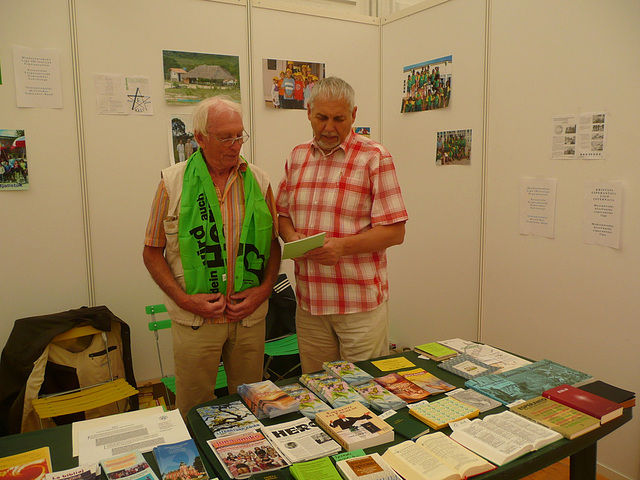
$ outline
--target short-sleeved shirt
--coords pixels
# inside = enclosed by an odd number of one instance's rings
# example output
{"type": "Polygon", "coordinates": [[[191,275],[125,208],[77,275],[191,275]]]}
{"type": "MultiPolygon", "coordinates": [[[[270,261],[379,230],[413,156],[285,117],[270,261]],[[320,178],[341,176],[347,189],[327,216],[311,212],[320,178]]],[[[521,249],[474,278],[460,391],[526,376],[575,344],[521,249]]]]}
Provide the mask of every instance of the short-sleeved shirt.
{"type": "MultiPolygon", "coordinates": [[[[241,159],[229,176],[223,192],[214,184],[218,198],[224,226],[224,233],[228,250],[227,261],[227,271],[235,272],[235,263],[244,216],[245,207],[244,202],[244,185],[242,174],[247,168],[247,163],[241,159]]],[[[166,247],[166,238],[164,228],[164,220],[167,215],[169,207],[169,197],[162,179],[153,200],[151,211],[145,234],[145,245],[155,247],[166,247]]],[[[275,206],[275,201],[270,184],[264,197],[274,220],[274,238],[277,238],[277,216],[275,206]]],[[[233,293],[233,282],[227,282],[227,296],[233,293]]],[[[226,323],[225,317],[213,320],[213,323],[226,323]]],[[[205,324],[211,321],[205,318],[205,324]]]]}
{"type": "MultiPolygon", "coordinates": [[[[389,225],[406,221],[408,217],[390,153],[380,144],[351,132],[343,143],[326,155],[313,141],[297,146],[286,162],[285,175],[279,185],[276,201],[278,214],[290,218],[296,231],[308,236],[326,231],[327,237],[345,237],[364,232],[378,225],[389,225]]],[[[346,314],[373,310],[388,298],[387,260],[383,249],[377,252],[343,256],[335,266],[326,266],[312,260],[298,259],[295,264],[297,301],[301,308],[315,315],[346,314]]]]}

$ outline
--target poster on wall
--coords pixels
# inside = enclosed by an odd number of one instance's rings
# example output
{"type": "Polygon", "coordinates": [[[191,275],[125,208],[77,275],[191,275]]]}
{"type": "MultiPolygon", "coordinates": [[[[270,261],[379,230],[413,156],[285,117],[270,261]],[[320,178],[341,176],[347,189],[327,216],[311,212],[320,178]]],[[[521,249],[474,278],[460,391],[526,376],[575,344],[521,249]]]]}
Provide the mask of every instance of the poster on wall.
{"type": "Polygon", "coordinates": [[[0,129],[0,190],[25,190],[29,188],[26,142],[25,131],[20,129],[0,129]]]}
{"type": "Polygon", "coordinates": [[[308,97],[313,87],[318,80],[325,78],[325,64],[301,61],[270,59],[263,59],[263,91],[265,104],[268,108],[285,109],[306,109],[308,97]]]}
{"type": "Polygon", "coordinates": [[[14,46],[13,51],[14,69],[17,107],[63,108],[60,66],[60,53],[58,49],[50,48],[43,49],[14,46]]]}
{"type": "Polygon", "coordinates": [[[370,139],[370,136],[371,128],[367,126],[355,126],[354,129],[355,133],[362,136],[369,137],[370,139]]]}
{"type": "Polygon", "coordinates": [[[437,132],[436,151],[436,165],[442,166],[445,165],[470,165],[472,142],[472,129],[466,130],[461,130],[437,132]]]}
{"type": "Polygon", "coordinates": [[[168,104],[179,105],[191,105],[209,97],[221,94],[227,95],[237,102],[241,103],[239,64],[239,56],[216,54],[163,50],[163,59],[165,98],[168,104]]]}
{"type": "Polygon", "coordinates": [[[605,246],[618,249],[620,241],[622,190],[622,182],[586,182],[584,196],[583,243],[605,246]]]}
{"type": "Polygon", "coordinates": [[[588,160],[605,158],[606,134],[606,115],[603,111],[593,113],[558,115],[553,118],[552,153],[552,159],[581,159],[588,160]]]}
{"type": "Polygon", "coordinates": [[[403,79],[401,112],[406,113],[439,109],[448,107],[450,103],[452,74],[452,55],[451,55],[403,67],[403,79]]]}
{"type": "Polygon", "coordinates": [[[192,115],[188,114],[183,114],[177,115],[175,114],[170,116],[169,137],[170,164],[174,164],[185,161],[199,148],[194,136],[192,122],[192,115]]]}

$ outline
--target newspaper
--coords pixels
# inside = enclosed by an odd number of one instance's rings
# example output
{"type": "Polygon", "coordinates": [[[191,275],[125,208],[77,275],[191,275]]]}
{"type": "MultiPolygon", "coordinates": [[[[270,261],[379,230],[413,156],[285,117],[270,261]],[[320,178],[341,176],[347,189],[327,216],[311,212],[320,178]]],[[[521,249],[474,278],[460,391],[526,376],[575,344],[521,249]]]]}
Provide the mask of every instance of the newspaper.
{"type": "Polygon", "coordinates": [[[338,453],[341,449],[340,445],[335,441],[312,421],[307,418],[303,418],[288,422],[262,427],[265,435],[283,454],[291,463],[306,461],[338,453]]]}

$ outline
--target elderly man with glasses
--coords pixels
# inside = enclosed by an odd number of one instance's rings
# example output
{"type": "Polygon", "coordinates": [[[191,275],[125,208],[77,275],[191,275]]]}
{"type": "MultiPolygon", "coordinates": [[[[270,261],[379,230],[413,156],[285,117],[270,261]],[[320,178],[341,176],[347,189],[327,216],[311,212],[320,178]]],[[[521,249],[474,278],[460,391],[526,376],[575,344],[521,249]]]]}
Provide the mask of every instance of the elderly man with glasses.
{"type": "Polygon", "coordinates": [[[240,149],[249,137],[244,129],[240,105],[226,96],[215,96],[200,102],[193,112],[194,132],[199,148],[188,160],[163,170],[161,180],[154,199],[145,237],[143,260],[152,277],[164,292],[166,306],[171,318],[176,381],[177,406],[184,418],[192,407],[215,398],[214,390],[219,362],[223,358],[230,393],[235,393],[238,385],[262,380],[266,317],[269,297],[279,271],[280,256],[274,198],[268,176],[254,165],[249,165],[240,155],[240,149]]]}

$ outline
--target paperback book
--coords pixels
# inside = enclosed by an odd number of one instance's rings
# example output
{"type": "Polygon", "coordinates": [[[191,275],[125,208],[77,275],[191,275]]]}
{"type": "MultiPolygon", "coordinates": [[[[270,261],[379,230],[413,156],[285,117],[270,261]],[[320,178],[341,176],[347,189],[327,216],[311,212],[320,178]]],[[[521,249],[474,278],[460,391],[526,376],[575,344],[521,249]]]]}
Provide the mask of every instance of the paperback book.
{"type": "Polygon", "coordinates": [[[299,402],[269,380],[264,381],[239,385],[237,391],[249,408],[258,419],[273,418],[289,413],[298,411],[299,407],[299,402]]]}
{"type": "Polygon", "coordinates": [[[209,477],[204,466],[201,456],[193,439],[183,441],[169,444],[165,444],[154,447],[153,453],[159,468],[161,480],[207,480],[209,477]]]}
{"type": "Polygon", "coordinates": [[[411,403],[423,400],[428,397],[431,393],[406,379],[405,377],[397,373],[391,373],[384,376],[373,379],[384,388],[394,394],[408,403],[411,403]]]}
{"type": "Polygon", "coordinates": [[[588,415],[544,397],[540,396],[511,407],[511,411],[528,419],[545,426],[559,433],[569,440],[576,438],[599,427],[600,423],[599,419],[588,415]]]}
{"type": "Polygon", "coordinates": [[[108,480],[159,480],[157,476],[139,450],[135,450],[130,452],[120,455],[101,460],[100,464],[103,472],[108,480]]]}
{"type": "Polygon", "coordinates": [[[444,381],[429,372],[419,368],[405,371],[398,373],[411,382],[417,385],[431,394],[443,393],[455,389],[455,386],[444,381]]]}
{"type": "Polygon", "coordinates": [[[414,351],[431,359],[437,361],[441,361],[449,359],[456,356],[459,353],[454,350],[437,342],[432,342],[423,344],[414,347],[414,351]]]}
{"type": "Polygon", "coordinates": [[[410,406],[409,413],[432,428],[438,430],[448,426],[449,423],[459,421],[466,418],[473,418],[478,416],[479,412],[477,408],[470,406],[450,397],[445,398],[431,402],[424,401],[410,406]]]}
{"type": "Polygon", "coordinates": [[[299,412],[304,415],[304,416],[313,420],[317,412],[329,410],[332,408],[324,402],[311,391],[298,383],[291,384],[280,386],[283,390],[299,402],[299,412]]]}
{"type": "Polygon", "coordinates": [[[461,354],[437,365],[444,370],[466,379],[470,379],[495,372],[499,369],[496,366],[489,365],[474,357],[465,354],[461,354]]]}
{"type": "Polygon", "coordinates": [[[353,387],[371,406],[373,408],[380,412],[386,411],[390,409],[397,410],[406,406],[407,402],[389,391],[373,380],[367,382],[359,385],[354,385],[353,387]]]}
{"type": "Polygon", "coordinates": [[[562,438],[560,434],[550,429],[507,411],[498,414],[488,415],[481,419],[476,419],[469,422],[453,426],[453,431],[450,437],[459,443],[497,465],[503,465],[528,453],[539,449],[562,438]]]}
{"type": "Polygon", "coordinates": [[[323,369],[335,376],[341,379],[350,385],[358,385],[373,380],[372,376],[351,362],[343,360],[335,360],[337,361],[325,362],[323,364],[323,369]]]}
{"type": "Polygon", "coordinates": [[[239,479],[248,477],[254,474],[280,469],[290,464],[266,438],[261,431],[242,433],[221,438],[208,440],[208,444],[229,477],[239,479]]]}
{"type": "Polygon", "coordinates": [[[290,466],[289,471],[296,480],[343,480],[333,463],[329,457],[323,457],[317,459],[299,463],[290,466]]]}
{"type": "Polygon", "coordinates": [[[410,414],[408,409],[404,408],[398,411],[389,410],[381,414],[380,417],[394,429],[394,432],[407,439],[414,440],[430,432],[430,428],[426,424],[410,414]]]}
{"type": "Polygon", "coordinates": [[[341,460],[336,462],[337,469],[345,480],[402,480],[398,475],[382,458],[377,452],[372,454],[341,460]]]}
{"type": "Polygon", "coordinates": [[[307,418],[293,420],[289,422],[263,427],[263,431],[272,444],[275,445],[290,463],[294,463],[311,460],[317,458],[337,453],[341,450],[341,446],[311,420],[307,418]]]}
{"type": "Polygon", "coordinates": [[[541,395],[546,390],[565,384],[577,386],[591,379],[590,375],[581,372],[548,360],[542,360],[507,372],[484,375],[464,382],[466,386],[497,400],[505,405],[509,405],[517,400],[528,400],[541,395]]]}
{"type": "Polygon", "coordinates": [[[565,384],[558,387],[543,392],[542,396],[575,409],[586,414],[599,419],[601,424],[608,422],[622,415],[624,408],[617,403],[578,388],[565,384]]]}
{"type": "MultiPolygon", "coordinates": [[[[69,469],[45,474],[45,480],[100,480],[101,476],[101,469],[99,463],[94,463],[90,464],[85,464],[69,469]]],[[[0,478],[6,479],[0,472],[0,478]]]]}
{"type": "Polygon", "coordinates": [[[221,404],[198,407],[196,410],[205,423],[211,431],[214,437],[218,438],[247,431],[254,431],[261,428],[262,424],[255,416],[240,400],[230,402],[221,404]]]}
{"type": "Polygon", "coordinates": [[[392,442],[394,438],[393,428],[358,401],[353,403],[324,412],[319,412],[316,416],[316,423],[323,429],[347,451],[357,450],[392,442]]]}
{"type": "Polygon", "coordinates": [[[460,480],[487,472],[496,468],[495,466],[478,455],[460,445],[440,431],[420,437],[415,441],[406,441],[388,448],[382,457],[388,464],[406,480],[460,480]]]}
{"type": "Polygon", "coordinates": [[[367,405],[367,401],[352,387],[344,381],[326,372],[315,372],[317,373],[303,374],[300,378],[301,382],[334,408],[349,404],[357,401],[367,405]]]}
{"type": "Polygon", "coordinates": [[[51,459],[49,447],[43,447],[18,454],[0,458],[0,478],[8,480],[42,480],[46,474],[52,472],[51,459]]]}
{"type": "Polygon", "coordinates": [[[498,407],[503,404],[472,389],[464,389],[460,388],[447,393],[445,394],[461,402],[476,408],[482,413],[498,407]]]}

